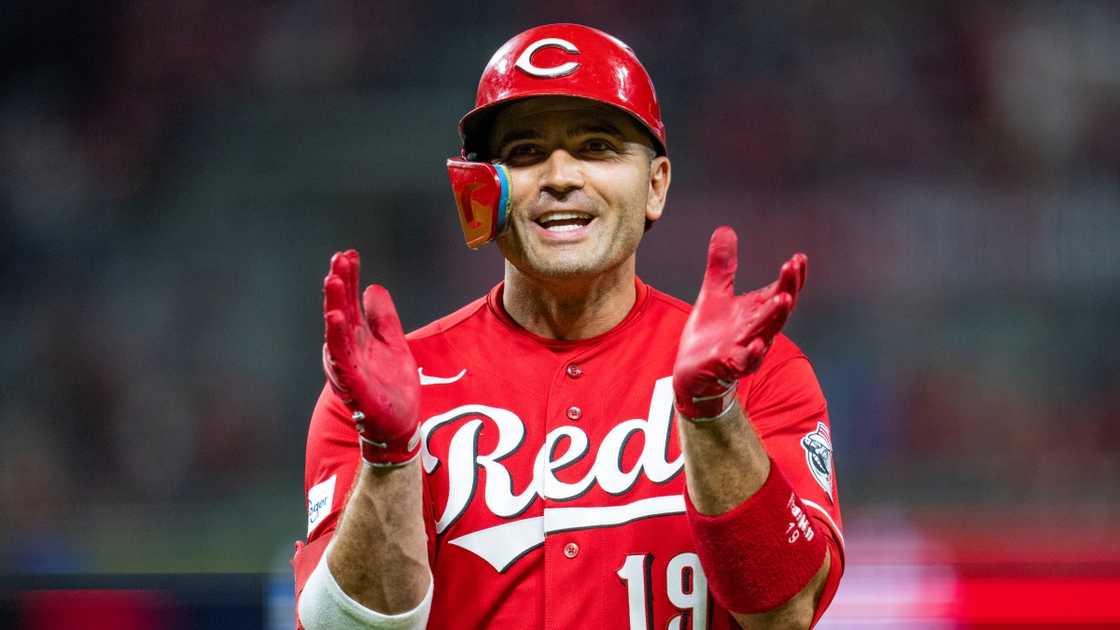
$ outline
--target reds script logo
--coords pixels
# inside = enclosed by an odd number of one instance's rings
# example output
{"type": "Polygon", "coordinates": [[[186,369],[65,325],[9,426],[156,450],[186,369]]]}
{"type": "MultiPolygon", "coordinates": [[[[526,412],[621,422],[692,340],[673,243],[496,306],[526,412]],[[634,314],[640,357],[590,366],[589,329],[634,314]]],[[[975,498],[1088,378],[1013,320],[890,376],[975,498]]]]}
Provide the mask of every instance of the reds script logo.
{"type": "MultiPolygon", "coordinates": [[[[588,435],[576,426],[559,426],[548,433],[536,454],[531,481],[523,490],[515,493],[512,475],[501,461],[521,447],[526,433],[522,419],[509,410],[478,404],[463,405],[423,421],[421,455],[424,471],[430,475],[443,462],[428,450],[432,435],[455,421],[467,417],[450,438],[446,461],[449,487],[446,502],[436,521],[436,533],[442,533],[463,515],[478,491],[478,469],[486,470],[483,499],[491,514],[509,520],[523,514],[538,497],[558,501],[574,499],[596,485],[609,494],[620,495],[630,490],[642,475],[654,483],[663,483],[683,471],[683,455],[667,462],[673,404],[671,376],[655,381],[647,419],[639,418],[619,422],[606,434],[595,453],[593,465],[585,477],[574,483],[560,481],[554,473],[589,455],[588,435]],[[621,470],[621,454],[630,438],[639,433],[645,434],[641,455],[630,470],[621,470]],[[497,445],[488,453],[479,452],[479,435],[486,421],[492,422],[498,434],[497,445]]],[[[685,507],[682,494],[645,498],[625,504],[600,507],[551,507],[543,509],[543,516],[523,518],[475,531],[448,541],[483,558],[501,573],[533,548],[543,544],[546,533],[619,525],[646,517],[684,513],[685,507]]]]}
{"type": "Polygon", "coordinates": [[[580,51],[571,43],[561,38],[545,38],[532,43],[524,50],[515,63],[516,67],[533,76],[540,78],[556,78],[568,75],[575,71],[579,66],[579,62],[571,61],[552,67],[540,67],[535,65],[532,60],[533,55],[538,51],[544,48],[552,47],[561,49],[571,55],[579,55],[580,51]]]}

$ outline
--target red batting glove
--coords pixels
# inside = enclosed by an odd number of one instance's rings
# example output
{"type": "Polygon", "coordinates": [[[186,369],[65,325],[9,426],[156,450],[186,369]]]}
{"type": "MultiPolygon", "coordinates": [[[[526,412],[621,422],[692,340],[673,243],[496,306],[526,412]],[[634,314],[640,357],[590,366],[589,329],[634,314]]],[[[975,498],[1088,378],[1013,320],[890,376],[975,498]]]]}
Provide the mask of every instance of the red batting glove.
{"type": "Polygon", "coordinates": [[[351,410],[358,434],[363,459],[372,466],[393,467],[410,463],[419,453],[419,411],[420,389],[417,367],[405,339],[401,324],[390,295],[384,287],[375,284],[367,287],[362,297],[362,307],[358,302],[360,260],[357,251],[349,250],[332,256],[330,272],[324,280],[325,343],[323,347],[323,367],[332,388],[351,410]]]}
{"type": "Polygon", "coordinates": [[[758,369],[774,338],[781,329],[794,307],[798,293],[804,284],[808,258],[799,252],[782,266],[778,279],[766,287],[738,296],[734,295],[734,282],[737,265],[737,236],[731,228],[725,226],[717,229],[711,237],[706,271],[702,287],[682,333],[673,372],[673,382],[677,411],[687,419],[708,419],[720,417],[733,406],[737,381],[758,369]]]}

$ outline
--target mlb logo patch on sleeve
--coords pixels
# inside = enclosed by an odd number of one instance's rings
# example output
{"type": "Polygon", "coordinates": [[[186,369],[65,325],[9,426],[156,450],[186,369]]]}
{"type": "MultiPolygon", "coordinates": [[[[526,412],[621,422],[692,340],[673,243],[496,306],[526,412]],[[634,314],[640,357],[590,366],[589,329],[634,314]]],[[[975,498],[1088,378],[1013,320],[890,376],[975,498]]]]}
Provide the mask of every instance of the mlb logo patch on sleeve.
{"type": "Polygon", "coordinates": [[[326,516],[330,514],[332,507],[337,474],[332,476],[309,489],[307,497],[308,505],[308,526],[307,531],[308,537],[318,525],[322,523],[326,516]]]}
{"type": "Polygon", "coordinates": [[[832,447],[829,427],[822,422],[818,421],[816,430],[805,435],[800,442],[806,454],[806,462],[813,477],[826,493],[830,500],[834,500],[832,493],[832,482],[833,470],[832,461],[833,447],[832,447]]]}

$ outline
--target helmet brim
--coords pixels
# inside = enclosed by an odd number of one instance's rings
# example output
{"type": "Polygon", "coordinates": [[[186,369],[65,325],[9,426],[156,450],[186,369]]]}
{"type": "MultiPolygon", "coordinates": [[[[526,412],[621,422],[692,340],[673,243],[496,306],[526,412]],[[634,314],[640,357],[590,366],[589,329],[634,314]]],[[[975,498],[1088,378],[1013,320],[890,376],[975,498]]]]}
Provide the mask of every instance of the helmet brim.
{"type": "Polygon", "coordinates": [[[593,104],[609,107],[625,114],[632,120],[636,127],[646,135],[658,156],[667,155],[667,146],[646,124],[637,113],[617,105],[590,98],[585,95],[565,90],[558,90],[554,92],[545,92],[537,94],[512,96],[508,98],[497,100],[475,108],[466,113],[459,121],[459,133],[462,144],[462,155],[465,159],[479,161],[489,160],[489,133],[498,114],[505,108],[513,104],[534,98],[559,96],[573,98],[593,104]]]}

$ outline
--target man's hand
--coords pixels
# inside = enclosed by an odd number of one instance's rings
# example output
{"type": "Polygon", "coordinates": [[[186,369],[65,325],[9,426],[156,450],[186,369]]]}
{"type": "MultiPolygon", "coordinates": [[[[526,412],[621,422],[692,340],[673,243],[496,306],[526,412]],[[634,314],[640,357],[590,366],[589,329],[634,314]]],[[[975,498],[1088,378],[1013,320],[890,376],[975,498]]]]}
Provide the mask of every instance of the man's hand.
{"type": "Polygon", "coordinates": [[[405,339],[400,321],[389,293],[383,286],[371,285],[365,289],[360,306],[358,299],[360,260],[357,251],[349,250],[332,256],[330,272],[324,280],[325,343],[323,347],[323,367],[332,388],[351,410],[360,439],[362,456],[371,465],[384,467],[402,465],[414,459],[419,451],[418,423],[420,388],[416,364],[405,339]]]}
{"type": "Polygon", "coordinates": [[[737,236],[731,228],[725,226],[717,229],[711,237],[706,271],[699,295],[681,336],[673,373],[677,412],[688,418],[711,418],[720,416],[732,406],[737,380],[756,370],[793,309],[799,292],[805,281],[807,256],[797,253],[782,266],[777,280],[766,287],[738,296],[733,293],[737,262],[737,236]]]}

